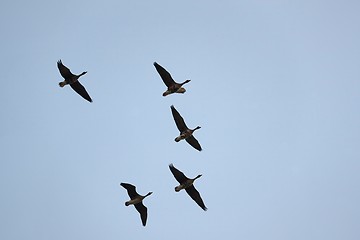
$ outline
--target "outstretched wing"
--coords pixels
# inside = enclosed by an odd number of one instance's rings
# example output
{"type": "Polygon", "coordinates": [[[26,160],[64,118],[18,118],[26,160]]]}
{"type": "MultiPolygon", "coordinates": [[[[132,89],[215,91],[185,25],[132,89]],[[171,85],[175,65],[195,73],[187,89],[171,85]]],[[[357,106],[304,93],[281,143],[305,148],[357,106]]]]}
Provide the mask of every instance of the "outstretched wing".
{"type": "Polygon", "coordinates": [[[57,63],[58,68],[60,72],[60,73],[64,79],[72,78],[71,77],[75,74],[72,74],[70,70],[64,65],[63,65],[61,60],[60,59],[57,63]]]}
{"type": "Polygon", "coordinates": [[[141,201],[140,203],[138,203],[134,205],[136,209],[140,214],[140,215],[142,222],[143,226],[146,226],[147,216],[147,209],[143,204],[141,201]]]}
{"type": "Polygon", "coordinates": [[[75,81],[74,83],[70,84],[71,88],[75,91],[85,99],[90,102],[92,102],[92,99],[91,98],[84,87],[83,86],[79,81],[75,81]]]}
{"type": "Polygon", "coordinates": [[[172,114],[177,127],[180,132],[182,132],[188,129],[186,125],[184,120],[179,113],[172,104],[171,108],[172,114]]]}
{"type": "Polygon", "coordinates": [[[199,192],[197,191],[193,185],[190,186],[186,188],[185,189],[188,194],[202,209],[206,211],[207,209],[207,208],[204,203],[201,197],[199,192]]]}
{"type": "Polygon", "coordinates": [[[200,151],[202,150],[202,149],[199,143],[196,138],[192,135],[190,136],[189,137],[185,139],[191,146],[200,151]]]}
{"type": "Polygon", "coordinates": [[[184,172],[182,172],[173,166],[173,164],[170,164],[169,166],[170,170],[177,181],[181,184],[187,181],[189,179],[182,173],[184,172]]]}
{"type": "Polygon", "coordinates": [[[127,191],[130,198],[133,199],[138,196],[138,193],[136,191],[136,187],[133,185],[126,183],[121,183],[120,185],[124,187],[127,191]]]}
{"type": "Polygon", "coordinates": [[[166,86],[169,87],[175,84],[175,82],[171,76],[169,72],[160,65],[158,63],[154,62],[154,65],[157,71],[161,77],[166,86]]]}

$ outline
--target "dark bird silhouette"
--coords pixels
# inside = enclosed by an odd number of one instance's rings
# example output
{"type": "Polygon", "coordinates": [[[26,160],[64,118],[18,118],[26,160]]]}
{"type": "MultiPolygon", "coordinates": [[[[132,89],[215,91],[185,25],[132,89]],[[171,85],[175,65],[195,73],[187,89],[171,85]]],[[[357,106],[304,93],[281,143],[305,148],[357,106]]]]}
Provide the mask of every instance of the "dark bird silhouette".
{"type": "Polygon", "coordinates": [[[69,84],[71,88],[75,91],[81,96],[85,99],[90,102],[92,102],[92,100],[91,98],[84,87],[83,86],[78,80],[81,76],[87,73],[86,71],[78,75],[74,75],[66,66],[65,67],[60,59],[57,63],[58,68],[60,72],[60,73],[64,79],[64,81],[60,82],[59,81],[59,86],[62,87],[69,84]]]}
{"type": "Polygon", "coordinates": [[[207,209],[199,193],[195,188],[193,184],[195,180],[201,177],[203,175],[199,175],[192,179],[186,177],[183,173],[173,166],[173,163],[169,165],[170,170],[175,178],[180,184],[180,185],[175,187],[175,191],[178,192],[183,189],[185,189],[185,190],[188,194],[202,209],[206,211],[207,209]]]}
{"type": "Polygon", "coordinates": [[[184,93],[187,91],[181,86],[183,85],[191,81],[192,80],[187,80],[181,83],[179,83],[175,82],[168,71],[160,65],[158,63],[154,62],[154,65],[157,71],[161,77],[163,81],[168,88],[163,94],[163,96],[166,96],[173,93],[184,93]]]}
{"type": "Polygon", "coordinates": [[[186,125],[184,120],[172,104],[171,108],[172,114],[177,127],[180,132],[180,135],[174,139],[176,140],[174,141],[178,142],[181,140],[185,139],[191,146],[200,151],[202,150],[202,149],[199,143],[195,138],[192,133],[196,130],[202,128],[199,126],[193,129],[189,129],[186,125]]]}
{"type": "Polygon", "coordinates": [[[152,192],[147,193],[145,196],[139,195],[136,191],[136,187],[128,183],[121,183],[120,185],[126,189],[131,200],[125,202],[125,206],[134,205],[136,209],[140,214],[143,226],[146,226],[147,216],[147,208],[142,204],[143,199],[152,194],[152,192]]]}

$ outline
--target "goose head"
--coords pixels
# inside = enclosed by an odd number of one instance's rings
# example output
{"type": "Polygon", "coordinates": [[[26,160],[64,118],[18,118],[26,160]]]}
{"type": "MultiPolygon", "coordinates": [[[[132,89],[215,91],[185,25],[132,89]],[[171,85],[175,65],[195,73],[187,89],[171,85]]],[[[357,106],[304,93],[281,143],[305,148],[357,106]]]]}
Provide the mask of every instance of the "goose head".
{"type": "Polygon", "coordinates": [[[198,126],[192,130],[190,131],[194,132],[196,130],[200,129],[202,127],[198,126]]]}
{"type": "Polygon", "coordinates": [[[81,76],[86,74],[88,72],[86,71],[82,72],[82,73],[78,75],[78,77],[82,77],[81,76]]]}
{"type": "Polygon", "coordinates": [[[202,176],[202,174],[200,174],[194,178],[193,181],[194,181],[202,176]]]}
{"type": "Polygon", "coordinates": [[[180,84],[183,85],[191,81],[192,80],[187,79],[189,80],[186,80],[182,83],[180,84]]]}
{"type": "Polygon", "coordinates": [[[143,197],[146,197],[152,194],[154,192],[150,192],[148,193],[143,197]]]}

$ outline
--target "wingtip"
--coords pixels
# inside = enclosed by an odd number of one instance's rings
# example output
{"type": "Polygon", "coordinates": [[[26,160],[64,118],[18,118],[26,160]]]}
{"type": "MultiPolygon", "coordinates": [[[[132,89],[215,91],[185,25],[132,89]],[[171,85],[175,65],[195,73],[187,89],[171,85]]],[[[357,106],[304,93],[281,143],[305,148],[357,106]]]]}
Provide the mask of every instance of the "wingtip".
{"type": "MultiPolygon", "coordinates": [[[[193,146],[194,148],[195,149],[201,152],[203,150],[201,146],[199,146],[199,148],[193,146]]],[[[191,145],[191,144],[190,143],[190,145],[191,145]]]]}
{"type": "Polygon", "coordinates": [[[90,98],[83,97],[84,99],[91,103],[94,101],[90,98]]]}
{"type": "Polygon", "coordinates": [[[154,62],[153,63],[154,66],[157,70],[157,72],[159,68],[162,68],[160,64],[159,65],[156,61],[154,62]]]}

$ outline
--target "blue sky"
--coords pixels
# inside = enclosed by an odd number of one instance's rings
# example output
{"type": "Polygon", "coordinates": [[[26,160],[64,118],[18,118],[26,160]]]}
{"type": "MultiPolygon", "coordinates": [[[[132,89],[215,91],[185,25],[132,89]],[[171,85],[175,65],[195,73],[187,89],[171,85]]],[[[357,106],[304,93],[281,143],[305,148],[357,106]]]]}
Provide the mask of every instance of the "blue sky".
{"type": "Polygon", "coordinates": [[[303,1],[267,0],[237,1],[10,1],[0,2],[1,55],[0,88],[1,129],[0,140],[0,239],[162,239],[170,237],[175,240],[187,238],[264,240],[359,239],[360,209],[360,132],[359,9],[359,1],[303,1]],[[176,181],[167,167],[171,162],[189,177],[204,174],[195,184],[208,208],[207,212],[202,211],[184,192],[175,193],[176,181]],[[68,87],[62,89],[57,85],[62,79],[55,64],[59,59],[75,73],[89,72],[80,79],[94,101],[89,104],[68,87]],[[172,104],[179,110],[189,127],[202,126],[195,134],[203,148],[202,152],[196,151],[183,141],[176,144],[174,140],[178,133],[169,108],[172,104]],[[124,207],[128,197],[120,182],[135,184],[139,193],[155,192],[143,202],[148,208],[147,227],[142,227],[139,215],[133,207],[124,207]],[[191,80],[184,95],[161,96],[166,89],[152,64],[155,60],[165,67],[177,81],[191,80]]]}

